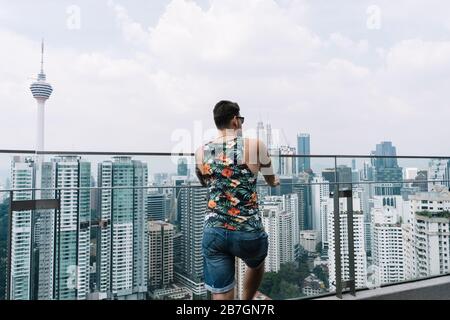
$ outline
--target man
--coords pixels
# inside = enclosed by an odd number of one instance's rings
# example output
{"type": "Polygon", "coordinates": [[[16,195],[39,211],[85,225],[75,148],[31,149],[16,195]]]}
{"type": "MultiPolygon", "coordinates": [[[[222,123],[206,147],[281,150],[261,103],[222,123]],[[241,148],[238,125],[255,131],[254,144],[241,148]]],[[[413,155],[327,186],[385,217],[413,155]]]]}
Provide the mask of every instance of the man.
{"type": "Polygon", "coordinates": [[[258,198],[256,188],[258,172],[262,173],[265,180],[270,186],[279,186],[279,180],[274,174],[270,157],[264,143],[256,139],[242,138],[242,125],[245,119],[240,114],[239,104],[228,101],[219,101],[213,109],[214,120],[218,131],[218,137],[199,148],[196,152],[196,174],[203,186],[207,186],[209,190],[202,245],[204,258],[204,264],[205,286],[212,294],[214,300],[234,300],[235,273],[235,257],[241,258],[248,267],[244,282],[243,299],[248,300],[253,298],[261,282],[264,272],[264,260],[267,255],[268,243],[268,236],[264,229],[258,205],[258,198]]]}

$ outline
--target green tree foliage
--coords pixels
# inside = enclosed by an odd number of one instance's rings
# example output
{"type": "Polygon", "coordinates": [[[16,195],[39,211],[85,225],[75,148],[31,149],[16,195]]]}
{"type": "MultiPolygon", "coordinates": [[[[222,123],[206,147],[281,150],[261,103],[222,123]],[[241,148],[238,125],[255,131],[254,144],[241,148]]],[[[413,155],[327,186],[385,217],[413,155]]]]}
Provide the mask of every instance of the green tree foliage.
{"type": "Polygon", "coordinates": [[[306,260],[307,256],[302,254],[297,262],[293,262],[282,264],[278,273],[273,272],[269,272],[265,274],[259,290],[273,299],[285,299],[303,296],[302,291],[302,285],[303,281],[310,273],[306,260]]]}
{"type": "Polygon", "coordinates": [[[328,289],[329,285],[329,280],[327,272],[326,272],[322,266],[317,266],[313,269],[313,273],[317,276],[317,278],[324,282],[326,288],[327,287],[328,289]]]}

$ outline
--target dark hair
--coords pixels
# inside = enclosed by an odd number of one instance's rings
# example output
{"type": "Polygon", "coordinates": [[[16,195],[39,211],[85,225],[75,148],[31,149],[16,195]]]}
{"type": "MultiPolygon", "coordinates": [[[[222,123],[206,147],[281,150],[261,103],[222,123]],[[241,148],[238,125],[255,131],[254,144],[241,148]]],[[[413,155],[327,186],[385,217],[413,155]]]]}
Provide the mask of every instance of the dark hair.
{"type": "Polygon", "coordinates": [[[234,116],[239,116],[240,108],[237,103],[225,100],[222,100],[217,103],[214,108],[213,113],[215,124],[218,129],[226,129],[234,116]]]}

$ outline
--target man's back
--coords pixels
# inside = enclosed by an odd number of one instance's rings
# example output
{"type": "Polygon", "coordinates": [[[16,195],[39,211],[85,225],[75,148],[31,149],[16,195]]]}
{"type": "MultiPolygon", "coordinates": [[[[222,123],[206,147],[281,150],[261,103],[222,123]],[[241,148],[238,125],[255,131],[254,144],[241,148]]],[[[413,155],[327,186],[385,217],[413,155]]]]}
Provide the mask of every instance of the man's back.
{"type": "Polygon", "coordinates": [[[248,147],[249,141],[239,136],[223,141],[212,141],[206,144],[203,148],[202,171],[205,177],[205,180],[209,188],[208,211],[205,218],[205,227],[221,227],[229,230],[252,231],[262,231],[263,227],[259,213],[257,192],[256,188],[257,178],[257,172],[256,163],[252,166],[248,161],[248,147]]]}

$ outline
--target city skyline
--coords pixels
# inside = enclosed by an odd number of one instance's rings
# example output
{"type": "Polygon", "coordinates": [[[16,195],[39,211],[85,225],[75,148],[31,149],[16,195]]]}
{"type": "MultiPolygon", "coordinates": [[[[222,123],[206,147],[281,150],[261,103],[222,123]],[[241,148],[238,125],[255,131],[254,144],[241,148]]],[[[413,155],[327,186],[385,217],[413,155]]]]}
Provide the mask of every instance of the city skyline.
{"type": "MultiPolygon", "coordinates": [[[[146,299],[209,299],[203,272],[202,239],[209,190],[198,183],[193,156],[126,156],[125,152],[192,152],[216,134],[211,108],[220,99],[237,101],[245,118],[244,136],[257,137],[267,144],[279,186],[267,186],[260,172],[254,196],[269,243],[264,278],[256,299],[314,296],[342,288],[362,288],[445,274],[450,271],[450,160],[441,142],[450,132],[446,123],[450,115],[446,103],[450,57],[450,25],[443,14],[418,0],[412,5],[407,22],[425,12],[430,15],[403,28],[402,6],[382,0],[375,6],[365,0],[351,6],[301,0],[205,0],[161,0],[128,4],[118,0],[105,0],[89,6],[87,0],[73,4],[65,0],[55,4],[48,0],[15,4],[0,0],[0,36],[6,49],[0,52],[0,98],[2,102],[1,149],[76,151],[72,154],[0,153],[0,231],[8,236],[0,240],[0,298],[25,300],[146,299]],[[313,20],[329,18],[337,8],[344,13],[326,25],[313,20]],[[420,158],[402,159],[398,155],[444,156],[432,159],[420,158]],[[48,204],[55,198],[56,207],[39,206],[37,199],[48,204]],[[39,55],[41,67],[37,77],[27,77],[37,72],[39,55]],[[46,12],[49,19],[37,21],[46,12]],[[341,192],[335,193],[336,180],[341,192]]],[[[236,258],[236,298],[242,297],[245,264],[236,258]]]]}

